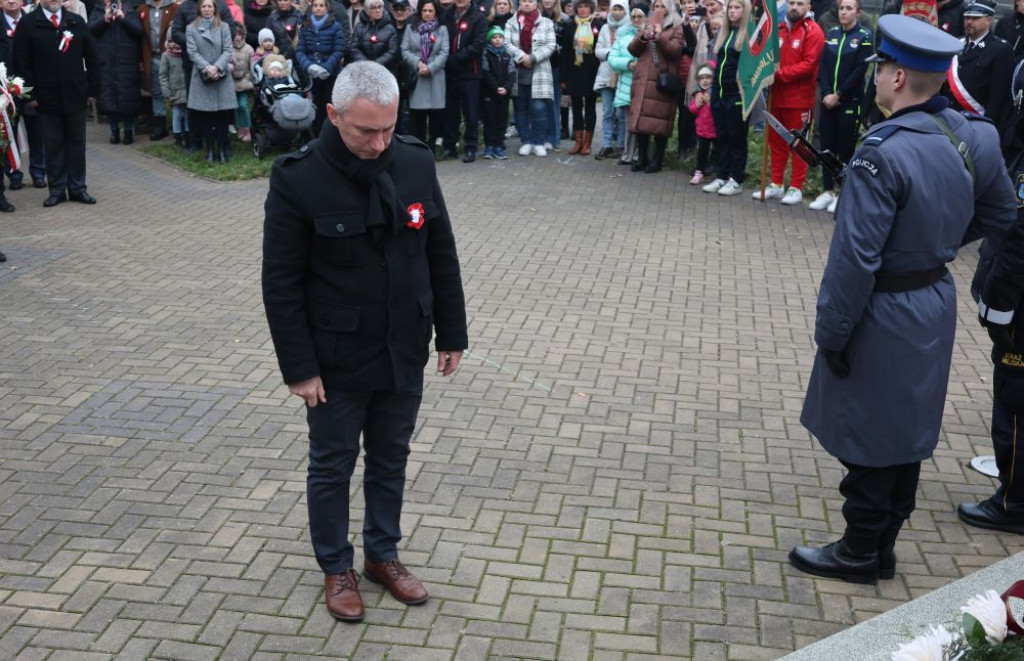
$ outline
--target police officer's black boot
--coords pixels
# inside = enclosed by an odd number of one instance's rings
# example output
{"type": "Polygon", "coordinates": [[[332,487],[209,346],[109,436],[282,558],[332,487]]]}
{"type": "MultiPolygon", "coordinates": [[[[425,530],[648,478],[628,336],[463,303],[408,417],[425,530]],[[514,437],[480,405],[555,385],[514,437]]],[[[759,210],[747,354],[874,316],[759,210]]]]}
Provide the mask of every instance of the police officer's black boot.
{"type": "Polygon", "coordinates": [[[792,565],[801,571],[817,576],[840,579],[849,582],[865,584],[876,584],[879,577],[879,555],[876,546],[865,549],[852,550],[845,537],[837,541],[820,548],[798,546],[792,549],[789,555],[789,559],[792,565]]]}
{"type": "Polygon", "coordinates": [[[895,526],[889,528],[880,535],[878,543],[879,578],[885,580],[893,579],[895,575],[896,561],[896,557],[894,551],[895,543],[902,526],[895,526]]]}

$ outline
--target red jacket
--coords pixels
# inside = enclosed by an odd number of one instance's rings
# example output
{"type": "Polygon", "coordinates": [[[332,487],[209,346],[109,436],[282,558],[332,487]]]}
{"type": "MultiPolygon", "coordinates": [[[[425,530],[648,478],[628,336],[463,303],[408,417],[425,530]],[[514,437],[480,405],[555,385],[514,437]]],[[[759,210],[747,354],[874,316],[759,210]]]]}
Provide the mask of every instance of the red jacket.
{"type": "Polygon", "coordinates": [[[824,33],[813,19],[806,17],[798,22],[790,29],[786,21],[782,22],[779,29],[780,49],[780,66],[775,76],[771,94],[773,108],[812,109],[815,103],[816,95],[816,84],[821,56],[825,41],[824,33]]]}

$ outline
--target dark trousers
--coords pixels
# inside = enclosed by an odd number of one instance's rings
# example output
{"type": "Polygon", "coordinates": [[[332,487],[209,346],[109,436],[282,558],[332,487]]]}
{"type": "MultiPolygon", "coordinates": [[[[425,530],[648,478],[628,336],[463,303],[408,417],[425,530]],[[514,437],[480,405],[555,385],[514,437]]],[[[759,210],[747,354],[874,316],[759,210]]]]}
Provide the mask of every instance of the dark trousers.
{"type": "Polygon", "coordinates": [[[493,96],[484,98],[482,104],[484,132],[484,144],[488,147],[504,148],[505,132],[508,128],[510,99],[508,95],[502,96],[495,94],[493,96]]]}
{"type": "Polygon", "coordinates": [[[86,192],[86,140],[86,109],[69,113],[40,113],[38,119],[42,130],[46,160],[46,169],[50,195],[77,194],[86,192]]]}
{"type": "Polygon", "coordinates": [[[447,82],[446,87],[446,106],[444,116],[443,148],[447,151],[457,151],[460,123],[464,121],[465,129],[463,136],[463,148],[476,150],[478,142],[480,99],[480,81],[476,79],[465,78],[447,82]]]}
{"type": "Polygon", "coordinates": [[[574,131],[586,131],[593,132],[596,126],[596,92],[591,92],[585,95],[571,95],[572,122],[574,131]]]}
{"type": "MultiPolygon", "coordinates": [[[[29,156],[28,162],[30,174],[33,180],[45,179],[46,174],[45,153],[41,130],[38,124],[38,114],[34,109],[26,108],[20,101],[17,106],[18,114],[15,120],[15,130],[23,120],[28,138],[29,156]]],[[[4,171],[13,185],[22,182],[24,177],[23,171],[13,169],[5,158],[4,165],[4,171]]]]}
{"type": "Polygon", "coordinates": [[[204,111],[192,110],[193,116],[197,124],[205,146],[207,150],[217,149],[226,150],[229,144],[228,127],[228,116],[225,111],[204,111]]]}
{"type": "Polygon", "coordinates": [[[127,115],[115,113],[107,113],[109,125],[112,132],[118,130],[123,127],[124,131],[133,133],[136,120],[136,115],[127,115]]]}
{"type": "Polygon", "coordinates": [[[439,135],[443,134],[443,109],[429,110],[418,110],[414,109],[410,111],[410,130],[412,135],[426,144],[433,153],[435,146],[436,140],[439,135]]]}
{"type": "Polygon", "coordinates": [[[307,410],[310,443],[307,482],[307,497],[311,538],[317,562],[326,575],[340,573],[353,566],[353,547],[349,540],[349,508],[350,480],[359,454],[361,433],[365,450],[363,488],[366,509],[363,530],[364,557],[374,562],[383,562],[397,557],[397,545],[401,538],[400,521],[409,446],[421,400],[421,393],[401,394],[385,392],[327,391],[327,401],[307,410]]]}
{"type": "Polygon", "coordinates": [[[719,142],[717,138],[711,138],[697,137],[697,153],[695,170],[705,173],[710,173],[718,170],[718,160],[721,156],[719,142]]]}
{"type": "Polygon", "coordinates": [[[722,152],[719,162],[718,178],[725,180],[731,178],[742,185],[746,177],[746,164],[748,152],[748,122],[743,119],[740,97],[729,97],[719,98],[713,95],[712,102],[712,110],[714,121],[722,152]]]}
{"type": "Polygon", "coordinates": [[[326,118],[326,105],[331,102],[331,98],[336,76],[332,76],[323,80],[317,79],[313,84],[311,92],[316,113],[312,127],[315,136],[319,136],[321,128],[326,118]]]}
{"type": "Polygon", "coordinates": [[[842,511],[847,524],[844,537],[849,547],[858,555],[876,551],[882,542],[890,547],[900,528],[914,510],[916,503],[916,492],[922,463],[918,462],[886,467],[867,467],[844,462],[848,472],[840,484],[840,492],[845,499],[842,511]]]}
{"type": "Polygon", "coordinates": [[[698,137],[696,133],[696,129],[695,116],[690,112],[686,99],[686,94],[680,92],[678,103],[678,115],[677,122],[679,150],[692,149],[698,145],[698,137]]]}
{"type": "Polygon", "coordinates": [[[1024,517],[1024,374],[1019,371],[1014,372],[995,367],[993,381],[994,385],[992,423],[992,438],[994,451],[999,472],[999,486],[991,499],[992,503],[1008,514],[1024,517]],[[1022,443],[1022,448],[1017,447],[1018,437],[1022,443]]]}
{"type": "MultiPolygon", "coordinates": [[[[822,149],[831,151],[844,163],[848,163],[856,148],[860,104],[859,100],[843,102],[834,109],[829,110],[822,107],[819,120],[820,142],[822,149]]],[[[827,191],[834,190],[836,183],[832,175],[826,168],[822,168],[823,189],[827,191]]]]}

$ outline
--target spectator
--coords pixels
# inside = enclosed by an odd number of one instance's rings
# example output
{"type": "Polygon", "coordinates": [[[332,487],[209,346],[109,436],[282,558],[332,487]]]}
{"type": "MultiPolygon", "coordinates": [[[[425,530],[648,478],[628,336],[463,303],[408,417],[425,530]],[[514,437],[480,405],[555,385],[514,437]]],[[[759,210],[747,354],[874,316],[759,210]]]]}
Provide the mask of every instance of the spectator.
{"type": "Polygon", "coordinates": [[[688,158],[696,146],[696,137],[694,121],[694,116],[689,111],[690,93],[692,89],[686,85],[691,76],[696,45],[696,37],[702,16],[697,14],[697,0],[685,0],[677,5],[677,10],[682,14],[682,19],[694,33],[694,40],[686,45],[680,60],[678,73],[681,84],[681,92],[678,96],[677,135],[678,142],[676,156],[680,161],[688,158]]]}
{"type": "Polygon", "coordinates": [[[251,125],[250,104],[254,87],[251,74],[250,63],[254,53],[253,49],[246,41],[246,35],[244,23],[236,21],[233,42],[233,51],[230,65],[237,101],[235,112],[235,123],[240,141],[247,143],[251,141],[251,125]]]}
{"type": "Polygon", "coordinates": [[[385,12],[383,0],[367,0],[358,22],[353,31],[352,41],[347,47],[347,62],[370,60],[379,63],[394,74],[400,57],[397,31],[390,18],[385,12]]]}
{"type": "MultiPolygon", "coordinates": [[[[787,129],[800,129],[809,123],[816,98],[816,84],[825,39],[821,29],[809,15],[810,7],[808,0],[789,0],[786,19],[779,27],[780,63],[770,95],[770,111],[787,129]]],[[[771,182],[763,193],[759,189],[753,193],[754,200],[781,199],[783,205],[794,205],[802,202],[802,189],[806,179],[807,163],[793,154],[790,187],[786,191],[783,186],[787,164],[791,155],[785,139],[774,131],[769,131],[767,136],[771,154],[771,182]]]]}
{"type": "MultiPolygon", "coordinates": [[[[233,23],[244,27],[244,14],[243,10],[236,2],[236,0],[223,0],[231,15],[233,23]]],[[[234,29],[232,25],[232,30],[234,29]]]]}
{"type": "MultiPolygon", "coordinates": [[[[861,0],[839,0],[838,14],[840,25],[829,31],[822,54],[818,78],[819,89],[822,100],[822,112],[819,122],[821,147],[832,152],[844,163],[848,162],[856,148],[859,113],[865,89],[865,77],[868,66],[867,59],[874,52],[872,31],[859,25],[861,10],[861,0]]],[[[810,204],[810,209],[834,211],[837,200],[834,177],[828,169],[822,167],[823,192],[810,204]]]]}
{"type": "Polygon", "coordinates": [[[142,83],[151,91],[151,105],[153,117],[153,124],[150,141],[160,141],[168,135],[166,116],[166,106],[161,89],[159,68],[163,53],[178,6],[173,0],[146,0],[139,5],[138,14],[143,30],[141,42],[142,83]]]}
{"type": "Polygon", "coordinates": [[[568,107],[562,115],[563,99],[562,58],[567,56],[567,51],[563,53],[567,38],[571,43],[571,36],[575,27],[573,21],[560,7],[559,0],[541,0],[540,9],[542,16],[551,20],[555,31],[556,49],[550,60],[553,80],[554,96],[547,122],[547,128],[544,144],[544,148],[560,152],[560,140],[569,138],[568,127],[568,107]]]}
{"type": "Polygon", "coordinates": [[[506,22],[513,16],[513,8],[510,0],[495,0],[490,10],[488,17],[488,23],[489,27],[498,27],[504,30],[506,22]]]}
{"type": "MultiPolygon", "coordinates": [[[[37,109],[26,103],[24,98],[15,98],[15,126],[24,121],[28,139],[29,155],[29,170],[35,188],[46,188],[46,166],[41,128],[39,124],[37,109]]],[[[6,66],[9,73],[16,74],[14,59],[14,40],[18,24],[28,15],[23,8],[23,0],[1,0],[0,7],[3,11],[4,30],[0,30],[0,61],[6,66]]],[[[12,169],[10,165],[5,163],[4,171],[10,179],[11,190],[17,190],[23,187],[23,172],[12,169]]],[[[4,182],[0,176],[0,186],[4,182]]],[[[0,205],[0,210],[6,209],[0,205]]]]}
{"type": "Polygon", "coordinates": [[[187,106],[187,88],[182,49],[177,43],[168,40],[161,57],[160,74],[161,93],[166,101],[171,107],[172,120],[171,125],[175,146],[179,148],[187,148],[185,137],[189,132],[189,122],[187,106]]]}
{"type": "Polygon", "coordinates": [[[215,0],[199,0],[199,15],[188,27],[186,32],[188,56],[192,63],[191,82],[189,86],[187,104],[197,122],[207,153],[207,163],[213,163],[216,151],[222,164],[228,162],[228,116],[226,111],[234,111],[237,106],[237,100],[228,67],[233,55],[233,38],[229,27],[216,13],[215,0]]]}
{"type": "Polygon", "coordinates": [[[345,50],[342,28],[332,15],[328,13],[328,0],[311,0],[311,14],[306,17],[300,30],[296,53],[296,60],[300,71],[306,74],[312,82],[312,97],[316,112],[313,127],[314,134],[319,135],[326,113],[326,106],[329,102],[335,79],[341,68],[345,50]]]}
{"type": "Polygon", "coordinates": [[[705,172],[710,172],[709,165],[713,165],[720,156],[717,137],[711,107],[710,89],[713,81],[713,70],[705,64],[697,73],[698,88],[690,95],[691,99],[688,110],[695,118],[694,124],[697,137],[697,155],[695,171],[689,183],[693,185],[700,185],[703,181],[705,172]]]}
{"type": "Polygon", "coordinates": [[[26,87],[32,88],[31,99],[25,104],[38,111],[45,152],[49,195],[43,207],[53,207],[69,199],[86,204],[96,204],[96,199],[87,193],[85,136],[86,128],[86,98],[96,96],[98,85],[98,65],[94,43],[84,18],[63,9],[60,0],[38,0],[39,5],[20,26],[14,45],[14,71],[23,78],[26,87]],[[56,34],[62,34],[65,47],[59,50],[55,45],[56,34]]]}
{"type": "Polygon", "coordinates": [[[410,96],[410,116],[413,135],[428,145],[433,155],[437,139],[442,131],[442,114],[445,108],[446,92],[446,63],[448,58],[449,42],[448,32],[438,19],[438,3],[434,0],[419,0],[416,24],[407,31],[403,43],[403,59],[417,71],[418,80],[410,96]]]}
{"type": "Polygon", "coordinates": [[[630,10],[630,25],[619,28],[616,39],[609,54],[608,62],[618,76],[614,101],[618,122],[625,132],[627,137],[623,144],[623,149],[618,161],[618,165],[630,165],[636,156],[635,134],[625,129],[630,125],[630,109],[632,81],[637,58],[629,52],[628,47],[637,32],[644,29],[646,18],[645,10],[646,6],[639,2],[630,10]]]}
{"type": "MultiPolygon", "coordinates": [[[[185,78],[188,89],[187,94],[191,96],[192,70],[192,63],[187,50],[187,28],[199,17],[198,0],[183,0],[179,3],[171,29],[171,39],[180,45],[184,53],[183,62],[185,69],[185,78]]],[[[188,123],[192,134],[187,137],[187,147],[190,152],[198,150],[203,141],[200,131],[200,123],[190,109],[190,117],[188,123]]],[[[217,13],[222,23],[232,27],[233,21],[229,8],[224,4],[223,0],[217,0],[217,13]]]]}
{"type": "Polygon", "coordinates": [[[968,0],[939,0],[936,4],[938,15],[938,27],[944,31],[956,37],[960,38],[964,36],[964,13],[968,5],[971,4],[968,0]]]}
{"type": "Polygon", "coordinates": [[[717,36],[715,46],[717,69],[711,88],[711,105],[716,130],[722,150],[717,178],[701,189],[705,192],[729,196],[740,194],[746,174],[748,123],[743,117],[741,99],[737,79],[737,65],[742,44],[746,37],[746,27],[751,10],[750,0],[729,0],[724,23],[717,36]]]}
{"type": "Polygon", "coordinates": [[[409,0],[391,0],[391,16],[395,26],[399,48],[395,74],[399,84],[400,91],[398,121],[395,131],[402,135],[410,133],[410,122],[409,97],[419,78],[416,69],[409,67],[402,56],[401,49],[411,13],[411,8],[409,0]]]}
{"type": "Polygon", "coordinates": [[[277,8],[271,13],[268,24],[275,35],[276,44],[282,55],[288,59],[294,59],[294,54],[297,43],[300,27],[304,18],[303,12],[294,5],[292,0],[276,0],[277,8]]]}
{"type": "Polygon", "coordinates": [[[248,44],[253,47],[254,51],[259,48],[258,34],[265,28],[270,28],[270,17],[274,10],[270,0],[250,0],[245,7],[244,24],[246,28],[246,39],[248,44]]]}
{"type": "Polygon", "coordinates": [[[674,74],[678,71],[679,61],[686,44],[695,42],[690,26],[682,21],[672,0],[654,0],[646,28],[635,35],[629,46],[629,51],[638,58],[634,73],[630,112],[630,130],[636,133],[638,156],[631,168],[634,172],[654,173],[661,170],[668,138],[673,132],[678,101],[676,96],[665,93],[658,89],[657,81],[660,74],[667,71],[674,74]],[[652,136],[656,139],[654,153],[650,155],[650,140],[652,136]]]}
{"type": "Polygon", "coordinates": [[[616,41],[620,29],[630,24],[630,19],[627,13],[627,0],[612,0],[607,21],[600,31],[595,49],[595,53],[600,63],[595,80],[594,89],[601,95],[602,109],[602,146],[594,159],[601,160],[615,155],[614,145],[622,149],[625,143],[625,125],[618,122],[619,117],[614,102],[617,84],[617,75],[608,61],[611,49],[616,41]]]}
{"type": "MultiPolygon", "coordinates": [[[[62,0],[62,8],[81,17],[82,18],[88,20],[89,12],[89,8],[84,3],[79,0],[62,0]]],[[[31,6],[34,8],[35,4],[31,6]]]]}
{"type": "Polygon", "coordinates": [[[140,87],[140,40],[143,34],[142,25],[137,12],[125,13],[123,4],[107,0],[102,4],[97,3],[90,18],[89,27],[95,38],[97,59],[99,88],[96,100],[97,111],[108,117],[110,129],[110,144],[122,143],[121,126],[124,130],[123,143],[130,146],[134,141],[134,125],[141,106],[140,87]]]}
{"type": "Polygon", "coordinates": [[[480,59],[486,43],[487,23],[486,17],[473,7],[471,0],[455,0],[454,5],[441,13],[440,22],[447,30],[450,41],[449,55],[446,65],[446,112],[444,116],[444,128],[442,160],[459,157],[457,147],[460,123],[464,122],[466,131],[463,135],[464,163],[475,162],[479,128],[480,92],[480,59]]]}
{"type": "Polygon", "coordinates": [[[594,50],[597,39],[604,21],[594,15],[595,8],[594,0],[574,0],[573,7],[575,17],[570,50],[562,60],[563,76],[571,100],[574,146],[570,149],[569,154],[589,155],[596,122],[596,102],[595,81],[599,62],[594,50]]]}
{"type": "Polygon", "coordinates": [[[330,0],[330,11],[335,20],[342,29],[343,37],[343,42],[347,45],[351,42],[352,22],[351,15],[345,3],[340,0],[330,0]]]}
{"type": "Polygon", "coordinates": [[[718,0],[706,0],[701,16],[693,12],[687,12],[695,37],[692,59],[684,83],[683,103],[687,106],[687,112],[681,112],[679,125],[680,141],[680,150],[678,156],[681,160],[689,156],[687,152],[696,142],[696,136],[693,113],[688,112],[693,93],[700,88],[696,76],[698,71],[706,65],[714,62],[713,47],[717,33],[714,23],[714,17],[718,16],[721,21],[722,5],[718,0]]]}
{"type": "Polygon", "coordinates": [[[994,30],[994,34],[1010,44],[1013,49],[1015,61],[1020,62],[1024,57],[1024,0],[1015,0],[1014,11],[1011,15],[1000,18],[994,30]]]}
{"type": "Polygon", "coordinates": [[[947,77],[948,83],[945,88],[954,109],[985,116],[1001,129],[1006,129],[1010,123],[1013,108],[1010,93],[1014,64],[1011,46],[991,32],[995,7],[989,2],[979,0],[969,5],[963,14],[964,30],[966,38],[963,52],[953,61],[953,65],[947,77]]]}
{"type": "Polygon", "coordinates": [[[539,157],[546,157],[548,146],[544,142],[554,97],[554,79],[551,72],[550,60],[556,49],[554,24],[541,14],[536,0],[521,0],[516,16],[506,24],[505,33],[508,48],[517,66],[517,76],[514,97],[516,124],[521,140],[520,155],[525,156],[531,153],[539,157]]]}
{"type": "Polygon", "coordinates": [[[482,102],[485,148],[484,159],[507,160],[504,141],[509,117],[509,103],[512,90],[516,83],[516,64],[511,53],[505,46],[504,30],[496,26],[490,29],[488,33],[489,44],[485,49],[482,59],[482,102]]]}

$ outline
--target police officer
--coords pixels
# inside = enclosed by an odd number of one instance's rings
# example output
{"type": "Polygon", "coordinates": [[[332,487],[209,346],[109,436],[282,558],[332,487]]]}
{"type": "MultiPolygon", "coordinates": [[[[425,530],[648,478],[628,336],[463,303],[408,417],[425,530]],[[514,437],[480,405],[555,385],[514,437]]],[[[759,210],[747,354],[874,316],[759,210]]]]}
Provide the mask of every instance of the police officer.
{"type": "Polygon", "coordinates": [[[983,244],[971,292],[979,303],[979,316],[993,340],[992,358],[994,363],[992,424],[991,433],[999,476],[999,485],[994,495],[978,504],[964,503],[958,507],[959,518],[964,522],[977,527],[1024,534],[1024,447],[1017,451],[1018,430],[1024,430],[1024,331],[1024,238],[1024,111],[1021,101],[1024,96],[1024,68],[1017,72],[1013,87],[1017,116],[1015,154],[1010,166],[1017,197],[1017,220],[1010,234],[1003,240],[988,237],[983,244]]]}
{"type": "Polygon", "coordinates": [[[947,76],[946,94],[950,100],[952,108],[988,117],[1001,129],[1008,125],[1012,115],[1012,101],[1010,91],[1014,62],[1012,46],[994,34],[991,30],[995,9],[984,0],[979,0],[969,5],[964,13],[964,36],[962,40],[962,52],[955,57],[947,76]]]}
{"type": "Polygon", "coordinates": [[[305,400],[310,442],[307,493],[311,537],[317,562],[325,574],[326,604],[331,615],[341,621],[360,621],[364,614],[349,536],[349,484],[363,435],[365,457],[364,575],[405,604],[420,604],[429,598],[423,585],[398,559],[399,525],[409,444],[420,402],[432,328],[436,330],[439,372],[446,377],[455,371],[467,342],[465,306],[454,236],[435,172],[431,150],[413,138],[394,135],[399,91],[394,76],[378,63],[364,61],[347,65],[337,78],[319,139],[274,163],[265,209],[262,283],[265,308],[280,368],[290,391],[305,400]]]}
{"type": "Polygon", "coordinates": [[[949,62],[960,47],[956,39],[923,22],[893,14],[880,18],[876,74],[877,102],[892,115],[869,130],[851,161],[837,207],[836,226],[818,296],[815,339],[818,346],[801,421],[848,470],[840,485],[846,528],[842,539],[821,548],[797,546],[788,558],[802,572],[868,584],[895,575],[894,545],[901,527],[913,510],[921,462],[932,455],[938,440],[953,347],[956,316],[955,285],[945,264],[955,258],[959,247],[984,235],[1004,232],[1014,218],[1014,195],[999,151],[999,138],[993,124],[982,118],[970,119],[947,108],[949,102],[938,94],[949,62]]]}

